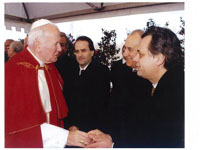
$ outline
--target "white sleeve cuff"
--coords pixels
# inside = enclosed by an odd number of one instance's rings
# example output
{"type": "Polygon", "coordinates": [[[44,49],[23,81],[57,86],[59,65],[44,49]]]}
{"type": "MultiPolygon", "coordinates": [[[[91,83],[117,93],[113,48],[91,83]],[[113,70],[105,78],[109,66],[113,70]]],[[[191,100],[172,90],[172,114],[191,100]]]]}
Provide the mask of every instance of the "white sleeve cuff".
{"type": "Polygon", "coordinates": [[[69,131],[64,129],[60,127],[55,126],[47,123],[43,123],[41,126],[42,139],[43,143],[43,147],[46,148],[64,148],[67,142],[68,135],[69,131]]]}

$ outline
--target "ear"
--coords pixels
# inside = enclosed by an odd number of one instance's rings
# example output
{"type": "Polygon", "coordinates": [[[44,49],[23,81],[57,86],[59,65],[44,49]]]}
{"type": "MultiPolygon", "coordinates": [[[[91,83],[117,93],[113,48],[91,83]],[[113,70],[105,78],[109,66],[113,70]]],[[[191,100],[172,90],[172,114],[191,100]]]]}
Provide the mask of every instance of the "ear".
{"type": "Polygon", "coordinates": [[[164,65],[165,60],[165,56],[162,54],[160,53],[155,56],[156,62],[156,63],[158,66],[163,65],[164,65]]]}
{"type": "Polygon", "coordinates": [[[41,48],[40,47],[40,41],[38,40],[37,39],[34,43],[34,47],[37,52],[40,52],[41,48]]]}
{"type": "Polygon", "coordinates": [[[90,51],[92,52],[92,56],[94,56],[94,54],[95,50],[92,50],[94,51],[90,51]]]}

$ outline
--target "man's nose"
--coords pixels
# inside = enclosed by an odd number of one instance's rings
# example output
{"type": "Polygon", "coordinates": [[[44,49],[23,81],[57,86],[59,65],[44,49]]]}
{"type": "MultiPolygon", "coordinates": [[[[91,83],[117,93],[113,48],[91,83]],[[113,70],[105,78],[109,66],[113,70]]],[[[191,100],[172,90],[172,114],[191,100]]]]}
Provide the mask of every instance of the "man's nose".
{"type": "Polygon", "coordinates": [[[139,60],[139,53],[137,53],[133,58],[134,61],[138,62],[139,60]]]}
{"type": "Polygon", "coordinates": [[[79,50],[76,54],[77,57],[81,57],[82,56],[82,52],[80,51],[79,50]]]}
{"type": "Polygon", "coordinates": [[[123,53],[124,57],[128,56],[129,54],[128,50],[126,48],[123,53]]]}
{"type": "Polygon", "coordinates": [[[57,48],[57,49],[60,53],[62,50],[60,43],[58,43],[57,48]]]}

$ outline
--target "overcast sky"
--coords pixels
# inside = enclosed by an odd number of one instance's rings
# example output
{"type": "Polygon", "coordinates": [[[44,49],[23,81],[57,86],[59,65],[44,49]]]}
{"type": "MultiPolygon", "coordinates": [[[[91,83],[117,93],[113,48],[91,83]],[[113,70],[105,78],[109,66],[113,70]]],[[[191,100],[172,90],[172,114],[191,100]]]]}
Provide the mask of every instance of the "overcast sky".
{"type": "Polygon", "coordinates": [[[184,11],[173,11],[169,12],[153,13],[145,14],[141,14],[125,16],[116,17],[101,19],[84,20],[71,22],[72,23],[61,23],[57,24],[60,30],[68,34],[70,33],[76,38],[81,35],[85,35],[90,37],[94,42],[95,44],[95,48],[98,48],[97,43],[98,42],[100,41],[102,36],[103,36],[101,29],[102,28],[103,28],[110,31],[111,30],[116,30],[117,36],[117,46],[120,47],[122,46],[127,36],[127,32],[130,32],[136,29],[144,29],[148,20],[148,19],[152,18],[155,22],[158,25],[163,27],[167,21],[168,23],[169,21],[169,28],[175,32],[176,34],[180,28],[180,24],[181,26],[180,18],[181,16],[184,20],[184,11]]]}

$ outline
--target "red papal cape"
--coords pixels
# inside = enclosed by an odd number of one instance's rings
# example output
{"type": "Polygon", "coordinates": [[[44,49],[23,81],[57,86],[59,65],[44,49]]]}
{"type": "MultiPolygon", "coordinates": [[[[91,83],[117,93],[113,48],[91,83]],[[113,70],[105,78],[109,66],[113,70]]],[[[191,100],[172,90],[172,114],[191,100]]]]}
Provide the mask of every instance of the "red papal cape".
{"type": "MultiPolygon", "coordinates": [[[[39,148],[43,147],[40,125],[43,123],[47,122],[46,115],[42,104],[41,99],[39,92],[38,79],[38,72],[39,64],[30,53],[26,48],[24,50],[11,58],[5,65],[5,147],[10,148],[39,148]]],[[[63,82],[56,68],[53,63],[47,65],[44,70],[49,90],[52,110],[50,113],[50,124],[58,126],[63,127],[63,123],[62,119],[66,117],[68,110],[62,91],[63,82]]]]}

